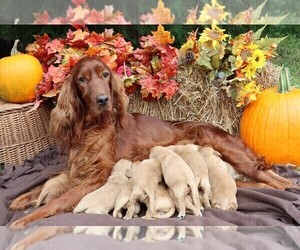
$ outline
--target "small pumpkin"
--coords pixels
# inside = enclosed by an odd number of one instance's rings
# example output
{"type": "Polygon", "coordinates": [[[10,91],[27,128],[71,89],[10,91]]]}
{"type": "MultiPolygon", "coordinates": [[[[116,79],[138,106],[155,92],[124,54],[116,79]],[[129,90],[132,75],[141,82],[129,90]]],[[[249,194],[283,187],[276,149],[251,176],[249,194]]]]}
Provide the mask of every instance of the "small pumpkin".
{"type": "Polygon", "coordinates": [[[259,155],[264,156],[267,163],[272,164],[278,163],[279,164],[291,164],[300,165],[300,155],[299,151],[300,147],[300,89],[295,88],[291,88],[290,83],[289,72],[287,68],[282,68],[280,78],[279,86],[263,90],[260,94],[257,95],[257,100],[252,102],[246,106],[243,112],[240,124],[240,134],[245,144],[251,148],[259,155]]]}
{"type": "Polygon", "coordinates": [[[30,102],[36,99],[35,92],[36,86],[43,78],[43,71],[42,66],[38,59],[31,55],[19,53],[17,54],[2,58],[0,61],[0,98],[7,102],[16,103],[21,103],[30,102]]]}

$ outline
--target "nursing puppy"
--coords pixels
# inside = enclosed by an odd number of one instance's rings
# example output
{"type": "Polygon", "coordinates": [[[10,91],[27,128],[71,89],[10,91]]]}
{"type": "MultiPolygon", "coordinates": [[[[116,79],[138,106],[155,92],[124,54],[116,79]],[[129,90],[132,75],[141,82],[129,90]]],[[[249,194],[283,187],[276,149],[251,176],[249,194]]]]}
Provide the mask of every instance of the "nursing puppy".
{"type": "Polygon", "coordinates": [[[133,217],[137,203],[140,202],[148,204],[148,209],[149,211],[146,216],[146,219],[150,219],[153,215],[155,213],[154,206],[155,197],[155,193],[158,187],[158,183],[162,181],[162,175],[160,163],[157,159],[146,159],[139,163],[134,163],[132,166],[131,180],[132,188],[132,192],[130,197],[129,202],[128,208],[124,219],[130,219],[133,217]]]}
{"type": "MultiPolygon", "coordinates": [[[[129,206],[129,203],[130,197],[132,193],[132,182],[130,179],[129,182],[124,187],[118,196],[115,203],[115,207],[113,211],[113,216],[117,218],[122,218],[123,214],[122,215],[122,210],[125,209],[127,210],[129,206]]],[[[137,216],[140,211],[140,204],[137,202],[135,205],[135,207],[133,217],[137,217],[137,216]]]]}
{"type": "Polygon", "coordinates": [[[82,213],[101,214],[107,214],[114,209],[116,199],[120,192],[125,187],[128,182],[131,175],[131,170],[132,162],[128,160],[121,159],[113,167],[111,175],[108,180],[103,186],[96,190],[86,195],[78,204],[73,211],[73,213],[79,213],[84,212],[82,213]]]}
{"type": "MultiPolygon", "coordinates": [[[[157,219],[162,218],[169,218],[175,213],[176,209],[175,210],[175,205],[172,198],[167,190],[167,188],[165,184],[161,183],[162,184],[159,184],[157,189],[155,193],[154,209],[154,213],[152,214],[152,218],[157,218],[157,219]]],[[[151,218],[149,214],[150,210],[148,209],[147,208],[146,217],[147,218],[151,218]]],[[[149,206],[146,200],[146,204],[148,208],[149,206]]]]}
{"type": "Polygon", "coordinates": [[[196,184],[195,184],[193,171],[191,169],[180,156],[167,147],[155,146],[150,151],[150,159],[156,159],[160,161],[164,180],[167,185],[172,191],[175,199],[174,202],[177,207],[178,213],[177,218],[181,219],[185,218],[186,208],[185,197],[191,192],[193,203],[197,210],[196,216],[201,215],[201,209],[198,191],[196,184]]]}
{"type": "Polygon", "coordinates": [[[67,189],[67,184],[69,180],[67,174],[65,173],[63,173],[59,175],[48,180],[44,185],[41,193],[36,201],[36,202],[35,206],[38,207],[44,204],[46,204],[57,197],[61,194],[65,192],[67,189]]]}
{"type": "Polygon", "coordinates": [[[199,149],[199,153],[200,152],[204,158],[208,167],[209,173],[210,183],[211,181],[212,195],[211,204],[213,208],[224,210],[236,210],[238,205],[237,206],[237,201],[236,197],[237,189],[235,182],[228,172],[226,163],[220,158],[221,155],[211,147],[204,147],[199,149]]]}
{"type": "Polygon", "coordinates": [[[194,178],[196,185],[201,192],[200,198],[204,207],[211,207],[210,203],[211,191],[211,187],[209,179],[208,169],[205,161],[201,154],[200,154],[198,150],[198,146],[193,144],[188,144],[184,145],[176,145],[168,146],[168,149],[169,148],[179,155],[189,166],[192,170],[194,174],[194,178]]]}

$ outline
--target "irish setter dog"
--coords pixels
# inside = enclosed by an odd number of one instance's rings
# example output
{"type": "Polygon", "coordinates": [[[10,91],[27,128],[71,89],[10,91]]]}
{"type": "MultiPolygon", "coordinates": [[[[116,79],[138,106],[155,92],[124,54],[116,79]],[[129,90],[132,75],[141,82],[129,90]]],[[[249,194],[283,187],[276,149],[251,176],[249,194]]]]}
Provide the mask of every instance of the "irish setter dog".
{"type": "MultiPolygon", "coordinates": [[[[70,75],[62,87],[57,103],[51,114],[50,127],[57,140],[58,148],[68,155],[68,166],[64,173],[69,177],[64,186],[64,190],[43,206],[11,224],[11,227],[23,227],[33,221],[67,211],[71,211],[84,196],[104,184],[110,175],[113,165],[121,158],[129,159],[134,161],[148,158],[150,149],[154,146],[159,145],[165,146],[175,144],[179,141],[188,141],[200,145],[209,145],[222,154],[222,158],[231,164],[239,172],[250,177],[254,180],[282,190],[293,185],[291,181],[275,174],[266,163],[242,142],[240,138],[233,136],[219,128],[206,123],[196,122],[182,122],[166,121],[138,113],[127,113],[128,98],[122,82],[117,75],[113,72],[99,59],[92,57],[87,57],[80,60],[73,68],[70,75]]],[[[11,210],[22,210],[31,205],[40,195],[43,187],[39,187],[16,198],[10,205],[11,210]]]]}

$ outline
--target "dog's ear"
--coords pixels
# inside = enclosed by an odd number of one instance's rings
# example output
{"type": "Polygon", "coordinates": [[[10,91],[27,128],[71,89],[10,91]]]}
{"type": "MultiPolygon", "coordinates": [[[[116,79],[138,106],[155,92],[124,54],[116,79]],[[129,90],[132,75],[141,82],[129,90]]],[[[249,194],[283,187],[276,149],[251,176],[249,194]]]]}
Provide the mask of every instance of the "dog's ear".
{"type": "Polygon", "coordinates": [[[119,77],[117,73],[113,72],[112,73],[112,89],[114,101],[114,107],[116,111],[119,125],[122,127],[124,127],[124,118],[127,111],[127,109],[129,101],[127,94],[126,95],[124,84],[120,77],[119,77]]]}
{"type": "Polygon", "coordinates": [[[51,132],[56,138],[59,149],[66,153],[74,141],[80,137],[84,117],[83,113],[84,111],[83,106],[77,94],[77,89],[73,81],[73,77],[71,74],[65,81],[61,89],[57,102],[56,107],[52,110],[50,120],[50,128],[51,132]]]}

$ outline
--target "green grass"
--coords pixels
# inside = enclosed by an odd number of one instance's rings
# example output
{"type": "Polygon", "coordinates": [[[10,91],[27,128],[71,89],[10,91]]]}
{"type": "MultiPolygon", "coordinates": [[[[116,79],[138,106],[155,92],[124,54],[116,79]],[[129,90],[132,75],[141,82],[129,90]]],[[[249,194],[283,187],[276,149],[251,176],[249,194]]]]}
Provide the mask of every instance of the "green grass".
{"type": "Polygon", "coordinates": [[[282,66],[282,65],[289,68],[291,73],[292,79],[291,81],[292,85],[300,85],[300,39],[295,34],[291,34],[283,41],[279,44],[277,51],[278,55],[277,57],[273,59],[274,64],[282,66]]]}

